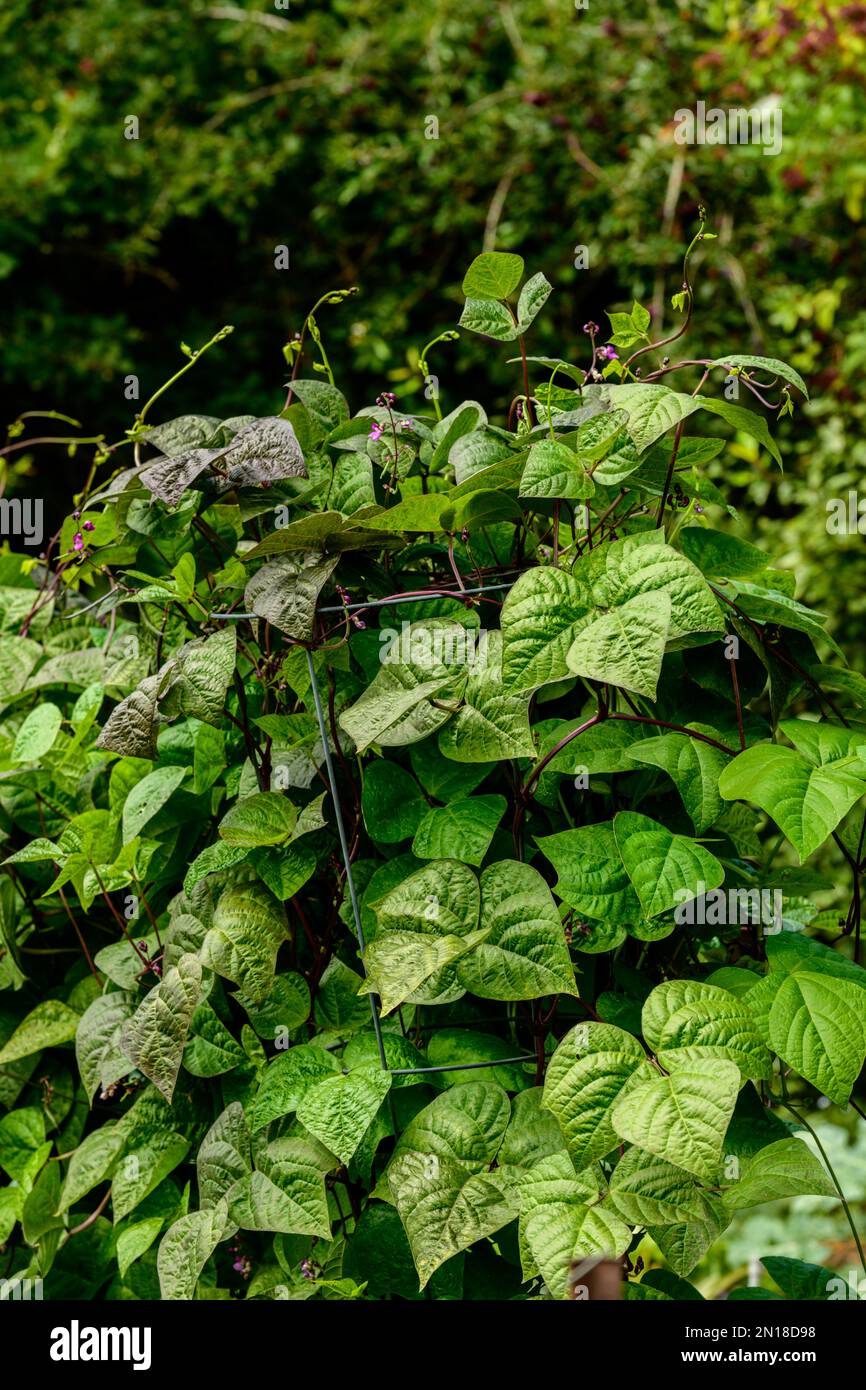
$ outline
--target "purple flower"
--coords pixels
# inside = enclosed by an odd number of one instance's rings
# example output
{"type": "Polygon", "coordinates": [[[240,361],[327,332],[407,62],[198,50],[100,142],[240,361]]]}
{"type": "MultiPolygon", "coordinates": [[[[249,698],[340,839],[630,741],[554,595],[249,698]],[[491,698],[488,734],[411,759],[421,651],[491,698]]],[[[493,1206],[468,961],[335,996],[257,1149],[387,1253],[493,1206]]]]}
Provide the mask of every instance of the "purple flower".
{"type": "Polygon", "coordinates": [[[583,332],[591,335],[596,334],[600,331],[599,327],[594,321],[589,321],[583,325],[583,332]]]}
{"type": "Polygon", "coordinates": [[[373,442],[378,442],[382,436],[383,430],[383,426],[375,420],[371,425],[369,437],[373,442]]]}
{"type": "Polygon", "coordinates": [[[599,350],[599,356],[611,360],[618,360],[618,354],[612,346],[609,345],[599,350]]]}
{"type": "Polygon", "coordinates": [[[91,532],[95,530],[95,525],[93,521],[86,519],[83,524],[83,530],[91,532]]]}
{"type": "Polygon", "coordinates": [[[414,428],[414,422],[411,418],[407,418],[400,422],[400,428],[405,430],[414,428]]]}
{"type": "Polygon", "coordinates": [[[84,547],[84,541],[80,532],[76,532],[73,538],[73,549],[77,552],[83,551],[84,547]]]}

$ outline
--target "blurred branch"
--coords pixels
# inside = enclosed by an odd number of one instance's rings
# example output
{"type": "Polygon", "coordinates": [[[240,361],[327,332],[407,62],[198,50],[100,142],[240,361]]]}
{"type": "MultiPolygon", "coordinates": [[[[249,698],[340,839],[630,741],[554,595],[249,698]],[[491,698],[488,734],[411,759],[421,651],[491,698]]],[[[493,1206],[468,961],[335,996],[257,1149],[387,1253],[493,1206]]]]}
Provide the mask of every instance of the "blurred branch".
{"type": "Polygon", "coordinates": [[[741,263],[729,248],[731,239],[733,222],[730,214],[725,213],[720,220],[720,233],[719,246],[724,252],[725,268],[734,287],[741,309],[749,324],[755,345],[760,348],[764,342],[764,335],[754,302],[749,293],[746,274],[741,263]]]}
{"type": "Polygon", "coordinates": [[[291,29],[291,22],[274,15],[248,10],[235,6],[215,6],[204,11],[204,17],[244,23],[254,23],[273,30],[284,31],[291,29]]]}
{"type": "MultiPolygon", "coordinates": [[[[328,84],[328,75],[317,73],[264,86],[239,96],[224,109],[218,112],[202,125],[202,130],[214,130],[238,111],[268,97],[315,86],[321,87],[328,84]]],[[[331,81],[337,81],[336,75],[332,75],[331,81]]]]}
{"type": "Polygon", "coordinates": [[[565,138],[568,151],[576,163],[594,178],[604,182],[608,180],[609,175],[585,153],[576,134],[572,131],[568,131],[565,138]]]}
{"type": "Polygon", "coordinates": [[[485,253],[494,250],[498,228],[505,202],[517,171],[517,164],[512,164],[503,174],[499,181],[493,195],[487,211],[482,249],[485,253]]]}
{"type": "MultiPolygon", "coordinates": [[[[671,164],[662,215],[662,234],[666,240],[671,237],[678,203],[681,191],[685,166],[685,155],[677,153],[671,164]]],[[[652,307],[653,321],[662,332],[665,313],[665,275],[661,269],[655,281],[652,307]]]]}

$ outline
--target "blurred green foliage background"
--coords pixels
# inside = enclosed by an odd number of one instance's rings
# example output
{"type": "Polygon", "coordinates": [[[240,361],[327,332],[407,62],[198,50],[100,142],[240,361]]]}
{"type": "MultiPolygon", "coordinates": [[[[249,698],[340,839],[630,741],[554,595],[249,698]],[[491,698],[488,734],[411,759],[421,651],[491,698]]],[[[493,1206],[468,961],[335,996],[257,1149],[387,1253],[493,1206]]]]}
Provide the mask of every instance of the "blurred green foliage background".
{"type": "MultiPolygon", "coordinates": [[[[866,358],[863,216],[866,184],[866,4],[719,0],[396,0],[386,8],[372,0],[183,0],[78,0],[74,6],[7,0],[0,17],[0,48],[8,78],[0,94],[0,256],[4,419],[30,408],[66,410],[89,432],[118,436],[137,407],[124,397],[124,378],[137,375],[143,400],[176,366],[180,339],[199,346],[225,321],[237,331],[172,393],[170,415],[192,407],[221,415],[268,412],[282,402],[283,344],[326,288],[357,284],[361,294],[320,321],[338,378],[355,408],[387,385],[407,404],[422,400],[417,348],[458,317],[462,271],[480,248],[516,249],[554,282],[556,292],[533,332],[532,349],[583,358],[582,322],[639,298],[670,326],[683,245],[704,202],[717,238],[696,257],[697,312],[683,356],[753,351],[787,358],[808,378],[814,402],[781,426],[786,474],[743,439],[719,460],[749,535],[771,530],[773,549],[799,569],[802,595],[831,613],[836,633],[856,661],[866,601],[864,538],[827,536],[826,501],[859,486],[866,456],[860,378],[866,358]],[[772,158],[758,145],[682,147],[673,140],[675,112],[703,98],[709,106],[752,106],[776,97],[782,102],[784,147],[772,158]],[[289,247],[290,269],[273,266],[278,245],[289,247]],[[138,117],[138,139],[125,139],[129,115],[138,117]],[[587,247],[589,267],[574,268],[578,247],[587,247]]],[[[433,359],[447,409],[465,395],[506,402],[514,380],[505,352],[465,336],[433,359]]],[[[37,449],[18,466],[73,488],[84,465],[37,449]]]]}

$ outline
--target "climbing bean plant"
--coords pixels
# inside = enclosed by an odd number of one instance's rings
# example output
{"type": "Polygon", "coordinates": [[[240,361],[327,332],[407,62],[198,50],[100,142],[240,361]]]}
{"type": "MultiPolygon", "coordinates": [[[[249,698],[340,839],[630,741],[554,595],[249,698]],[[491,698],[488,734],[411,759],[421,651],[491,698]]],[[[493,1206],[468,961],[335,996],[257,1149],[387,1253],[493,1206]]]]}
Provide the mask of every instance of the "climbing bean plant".
{"type": "MultiPolygon", "coordinates": [[[[351,405],[333,381],[322,326],[349,291],[327,294],[285,351],[292,377],[270,417],[170,416],[165,389],[144,406],[122,441],[99,441],[70,515],[43,555],[0,555],[0,825],[4,841],[0,891],[0,1234],[4,1278],[42,1278],[46,1298],[529,1299],[582,1296],[581,1270],[597,1256],[620,1261],[628,1299],[695,1297],[689,1278],[738,1212],[776,1198],[816,1193],[849,1207],[808,1117],[818,1098],[846,1109],[866,1055],[866,976],[858,961],[866,783],[866,690],[773,557],[739,539],[726,497],[704,474],[731,434],[748,434],[778,460],[766,412],[790,411],[807,386],[782,360],[749,357],[671,358],[693,315],[688,253],[674,334],[658,344],[643,306],[587,326],[562,359],[532,356],[526,341],[552,287],[515,254],[484,253],[467,270],[460,327],[512,356],[517,392],[506,421],[467,400],[444,414],[433,370],[458,329],[421,348],[426,397],[351,405]],[[808,861],[832,836],[846,881],[830,881],[808,861]]],[[[802,1291],[813,1267],[776,1259],[769,1298],[802,1291]]]]}

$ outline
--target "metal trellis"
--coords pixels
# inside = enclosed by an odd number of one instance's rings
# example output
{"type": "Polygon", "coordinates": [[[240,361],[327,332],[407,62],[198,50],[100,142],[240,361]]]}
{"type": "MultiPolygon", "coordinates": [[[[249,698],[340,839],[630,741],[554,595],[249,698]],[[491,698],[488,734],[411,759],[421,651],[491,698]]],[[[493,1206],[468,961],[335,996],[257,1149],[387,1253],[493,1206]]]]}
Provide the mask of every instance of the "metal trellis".
{"type": "MultiPolygon", "coordinates": [[[[322,743],[326,771],[333,804],[348,893],[353,915],[354,927],[366,979],[366,944],[345,824],[322,699],[311,647],[306,652],[309,677],[318,728],[322,743]]],[[[481,1069],[537,1061],[533,1053],[525,1053],[518,1056],[479,1061],[393,1069],[388,1064],[377,994],[369,993],[371,1016],[381,1068],[394,1076],[420,1076],[436,1073],[481,1069]]],[[[445,598],[463,598],[485,593],[510,589],[514,579],[507,582],[464,588],[438,588],[434,592],[397,594],[381,599],[322,607],[318,613],[349,613],[386,607],[406,602],[423,603],[445,598]]],[[[225,612],[212,613],[210,617],[230,620],[255,619],[261,616],[253,613],[225,612]]]]}

